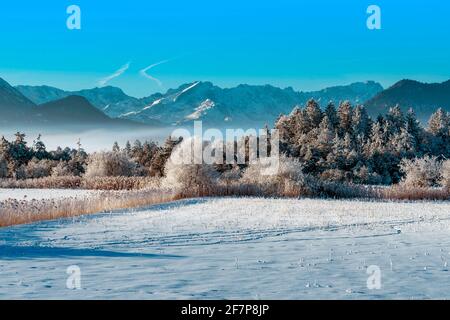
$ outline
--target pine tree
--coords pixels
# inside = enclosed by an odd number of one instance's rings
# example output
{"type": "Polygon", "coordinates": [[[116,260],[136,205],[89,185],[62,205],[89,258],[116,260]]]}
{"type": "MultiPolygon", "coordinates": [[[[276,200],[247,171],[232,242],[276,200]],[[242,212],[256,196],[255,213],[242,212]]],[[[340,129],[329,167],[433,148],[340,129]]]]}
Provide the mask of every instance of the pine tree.
{"type": "Polygon", "coordinates": [[[152,160],[150,171],[150,176],[158,176],[160,177],[164,175],[164,171],[165,165],[175,147],[183,141],[182,137],[175,139],[169,136],[166,140],[163,147],[159,149],[152,160]]]}
{"type": "Polygon", "coordinates": [[[386,121],[388,129],[387,131],[389,135],[393,134],[398,133],[400,132],[402,128],[405,128],[405,119],[403,114],[398,104],[394,107],[389,109],[389,111],[386,117],[386,121]]]}
{"type": "Polygon", "coordinates": [[[346,102],[340,104],[340,105],[337,112],[338,113],[339,125],[339,132],[341,137],[342,137],[347,133],[351,133],[352,125],[352,118],[353,110],[351,105],[350,102],[346,101],[346,102]]]}
{"type": "Polygon", "coordinates": [[[0,140],[0,155],[2,155],[6,160],[11,159],[11,144],[8,140],[7,141],[3,135],[2,138],[0,140]]]}
{"type": "Polygon", "coordinates": [[[33,146],[33,156],[40,160],[49,158],[49,155],[47,151],[46,152],[46,147],[44,143],[42,142],[41,138],[41,134],[39,134],[35,141],[34,139],[33,146]]]}
{"type": "Polygon", "coordinates": [[[334,104],[332,103],[334,102],[330,102],[327,106],[324,113],[327,117],[333,131],[337,129],[339,125],[339,121],[336,109],[334,104]]]}
{"type": "Polygon", "coordinates": [[[317,149],[318,149],[320,153],[322,158],[326,159],[327,155],[330,153],[333,145],[334,134],[332,128],[332,126],[328,118],[328,116],[324,116],[324,117],[319,127],[319,133],[317,139],[317,149]]]}
{"type": "Polygon", "coordinates": [[[386,144],[387,140],[382,126],[383,125],[378,122],[374,123],[371,129],[371,134],[369,147],[368,151],[369,155],[373,155],[375,152],[382,153],[385,151],[386,144]]]}
{"type": "Polygon", "coordinates": [[[12,157],[14,161],[14,168],[17,168],[24,164],[26,164],[31,160],[32,156],[32,154],[30,150],[27,145],[27,143],[25,140],[26,135],[22,133],[18,132],[15,135],[16,138],[13,144],[11,149],[12,157]]]}
{"type": "Polygon", "coordinates": [[[414,149],[418,152],[419,152],[418,156],[422,156],[425,150],[426,150],[426,146],[424,144],[424,131],[420,125],[419,121],[417,119],[414,111],[411,107],[407,113],[405,117],[405,128],[408,133],[408,134],[412,136],[413,140],[414,149]]]}
{"type": "Polygon", "coordinates": [[[310,126],[314,128],[318,128],[322,120],[322,112],[319,106],[315,100],[311,99],[307,103],[305,110],[306,118],[310,124],[310,126]]]}
{"type": "Polygon", "coordinates": [[[414,155],[415,151],[415,143],[414,138],[405,128],[401,128],[399,133],[395,133],[391,139],[390,142],[391,146],[392,144],[391,150],[397,152],[400,158],[408,157],[414,155]]]}
{"type": "Polygon", "coordinates": [[[429,126],[428,131],[432,135],[431,139],[431,144],[430,148],[433,154],[437,156],[443,155],[444,157],[449,158],[450,156],[450,118],[449,113],[444,112],[440,107],[436,112],[432,114],[429,120],[429,126]]]}
{"type": "Polygon", "coordinates": [[[125,150],[125,154],[129,157],[133,156],[132,155],[132,150],[131,146],[130,141],[127,141],[125,147],[124,152],[125,150]]]}
{"type": "Polygon", "coordinates": [[[355,138],[359,137],[366,138],[370,132],[370,120],[366,110],[363,106],[360,105],[355,108],[353,113],[352,116],[352,130],[355,137],[355,138]]]}
{"type": "Polygon", "coordinates": [[[115,141],[113,145],[112,150],[114,153],[119,153],[120,151],[120,147],[117,141],[115,141]]]}
{"type": "Polygon", "coordinates": [[[436,112],[432,114],[430,118],[428,123],[429,127],[429,133],[430,131],[433,135],[438,136],[448,135],[449,125],[449,119],[448,115],[444,112],[442,108],[439,108],[436,112]]]}

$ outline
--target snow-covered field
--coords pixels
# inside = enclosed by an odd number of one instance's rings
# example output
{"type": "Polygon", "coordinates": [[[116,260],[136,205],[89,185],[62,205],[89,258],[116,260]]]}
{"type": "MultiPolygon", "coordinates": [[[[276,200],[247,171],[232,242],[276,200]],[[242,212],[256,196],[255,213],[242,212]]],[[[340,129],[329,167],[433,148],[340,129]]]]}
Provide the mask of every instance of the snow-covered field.
{"type": "Polygon", "coordinates": [[[98,191],[86,190],[64,189],[0,189],[0,202],[8,199],[27,200],[33,200],[31,199],[40,200],[47,199],[51,200],[55,200],[65,198],[75,197],[80,198],[88,196],[96,193],[98,191]]]}
{"type": "Polygon", "coordinates": [[[30,298],[83,299],[118,298],[131,299],[182,299],[309,299],[450,298],[450,273],[446,262],[450,259],[450,202],[389,203],[324,200],[279,200],[247,198],[243,199],[197,199],[180,201],[139,210],[87,216],[0,229],[0,298],[30,298]],[[367,289],[367,268],[372,265],[380,268],[381,289],[367,289]],[[66,282],[75,283],[66,268],[74,265],[80,268],[80,289],[67,289],[66,282]]]}

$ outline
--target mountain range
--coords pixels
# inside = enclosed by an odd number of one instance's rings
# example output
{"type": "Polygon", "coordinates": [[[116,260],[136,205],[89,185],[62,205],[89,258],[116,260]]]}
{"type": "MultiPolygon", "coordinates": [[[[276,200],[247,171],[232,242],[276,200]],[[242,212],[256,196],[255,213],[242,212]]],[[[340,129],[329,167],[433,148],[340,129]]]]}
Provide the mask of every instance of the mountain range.
{"type": "Polygon", "coordinates": [[[266,123],[270,124],[282,113],[288,113],[297,105],[305,104],[309,99],[313,98],[326,105],[330,101],[338,102],[348,100],[354,104],[359,104],[373,97],[384,89],[381,85],[372,81],[355,83],[345,86],[338,86],[312,92],[299,92],[289,88],[283,89],[268,85],[247,85],[243,84],[232,88],[221,88],[209,82],[203,82],[199,81],[182,85],[175,89],[170,89],[165,93],[158,93],[139,99],[126,95],[121,89],[110,86],[78,91],[65,91],[57,88],[45,86],[15,86],[17,90],[36,104],[40,104],[74,95],[86,98],[92,105],[112,118],[119,118],[154,125],[158,124],[169,125],[186,125],[195,120],[202,120],[204,124],[211,126],[261,126],[266,123]]]}
{"type": "Polygon", "coordinates": [[[384,90],[380,84],[373,81],[359,82],[348,85],[330,87],[322,90],[309,92],[297,91],[290,87],[284,89],[269,85],[251,85],[243,84],[230,88],[221,88],[209,82],[198,81],[181,85],[175,89],[170,89],[163,93],[158,93],[142,98],[131,97],[123,92],[120,88],[109,86],[78,91],[69,91],[47,86],[29,86],[21,85],[13,87],[0,78],[0,123],[20,122],[39,125],[64,124],[97,124],[117,126],[178,126],[189,125],[195,120],[202,120],[205,126],[226,127],[260,127],[267,123],[271,125],[280,114],[288,114],[295,106],[303,105],[311,98],[317,100],[324,108],[330,101],[337,105],[342,101],[349,101],[354,105],[363,104],[372,116],[387,112],[389,108],[398,104],[405,111],[410,107],[414,108],[420,120],[425,121],[439,106],[450,112],[450,80],[442,83],[427,84],[411,80],[403,80],[384,90]]]}
{"type": "Polygon", "coordinates": [[[418,119],[425,123],[429,118],[432,112],[436,111],[436,109],[441,108],[450,113],[450,80],[442,83],[423,83],[412,80],[401,80],[389,88],[381,92],[363,104],[372,116],[376,116],[381,113],[385,113],[390,107],[397,105],[405,112],[410,108],[414,109],[418,119]]]}
{"type": "Polygon", "coordinates": [[[96,108],[85,98],[81,96],[70,95],[63,98],[38,105],[4,80],[0,78],[0,126],[5,127],[50,127],[81,128],[97,128],[120,127],[127,128],[136,127],[143,127],[143,124],[124,119],[115,119],[108,116],[96,108]]]}

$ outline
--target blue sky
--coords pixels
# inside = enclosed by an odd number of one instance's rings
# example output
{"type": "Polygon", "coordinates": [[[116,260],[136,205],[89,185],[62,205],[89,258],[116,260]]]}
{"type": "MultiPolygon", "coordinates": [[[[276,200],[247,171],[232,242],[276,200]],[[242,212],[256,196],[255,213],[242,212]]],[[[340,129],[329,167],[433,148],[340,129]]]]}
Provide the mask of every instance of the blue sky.
{"type": "Polygon", "coordinates": [[[123,1],[89,0],[16,0],[1,4],[0,13],[0,76],[14,84],[45,84],[71,90],[98,86],[99,82],[122,68],[125,72],[106,83],[123,88],[130,95],[143,96],[196,80],[208,80],[226,88],[240,83],[261,84],[267,83],[283,87],[290,86],[300,90],[312,90],[332,85],[364,80],[376,80],[387,86],[403,78],[412,78],[427,82],[447,80],[450,76],[450,2],[439,0],[340,0],[290,0],[228,1],[134,0],[123,1]],[[366,8],[373,3],[381,7],[382,13],[382,30],[368,30],[366,26],[366,8]],[[82,30],[68,30],[66,26],[66,8],[73,4],[79,5],[82,13],[82,30]],[[139,71],[160,61],[167,61],[146,71],[156,80],[144,77],[139,71]]]}

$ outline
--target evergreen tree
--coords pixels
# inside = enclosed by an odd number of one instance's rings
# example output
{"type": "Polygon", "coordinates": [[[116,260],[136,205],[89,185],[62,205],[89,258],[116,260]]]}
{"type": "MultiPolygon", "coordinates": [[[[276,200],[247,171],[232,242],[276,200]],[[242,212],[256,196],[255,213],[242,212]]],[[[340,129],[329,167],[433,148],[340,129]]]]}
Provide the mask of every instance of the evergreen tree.
{"type": "Polygon", "coordinates": [[[16,168],[20,167],[21,165],[26,164],[30,161],[32,157],[32,153],[25,140],[26,135],[22,133],[18,132],[15,135],[16,138],[12,145],[11,150],[11,155],[14,162],[13,167],[16,168]]]}
{"type": "Polygon", "coordinates": [[[405,128],[405,119],[403,114],[398,104],[394,107],[389,109],[389,111],[386,117],[386,124],[388,129],[387,131],[389,135],[393,134],[398,133],[400,132],[402,128],[405,128]]]}
{"type": "Polygon", "coordinates": [[[305,111],[306,118],[312,128],[318,128],[322,120],[322,112],[319,106],[315,100],[312,99],[308,101],[306,106],[305,111]]]}
{"type": "Polygon", "coordinates": [[[337,129],[339,125],[339,121],[336,109],[334,104],[332,103],[334,102],[330,102],[327,106],[324,113],[327,117],[333,131],[337,129]]]}
{"type": "Polygon", "coordinates": [[[418,156],[422,156],[425,151],[427,147],[424,144],[424,131],[420,125],[420,124],[416,117],[414,110],[410,108],[407,113],[405,117],[405,128],[408,133],[412,137],[413,141],[413,146],[416,151],[418,156]]]}
{"type": "Polygon", "coordinates": [[[120,147],[117,141],[115,141],[113,145],[112,150],[114,153],[119,153],[120,151],[120,147]]]}
{"type": "Polygon", "coordinates": [[[44,143],[42,142],[41,138],[41,134],[39,134],[35,141],[34,139],[33,146],[33,156],[38,159],[40,160],[49,158],[49,155],[47,151],[46,152],[46,147],[44,143]]]}
{"type": "Polygon", "coordinates": [[[338,109],[337,114],[338,112],[339,126],[339,133],[342,138],[346,133],[351,133],[352,125],[352,119],[353,109],[350,103],[351,102],[346,101],[346,102],[341,103],[338,109]]]}
{"type": "Polygon", "coordinates": [[[366,138],[370,132],[370,120],[366,110],[363,106],[357,106],[354,110],[354,111],[352,115],[352,130],[355,137],[356,139],[359,135],[359,137],[366,138]]]}
{"type": "Polygon", "coordinates": [[[319,127],[319,133],[317,139],[317,149],[318,149],[320,153],[322,158],[326,159],[329,153],[331,152],[333,144],[334,134],[331,123],[330,122],[328,118],[329,117],[325,115],[319,127]]]}
{"type": "Polygon", "coordinates": [[[430,118],[428,123],[429,127],[429,132],[436,136],[443,136],[448,135],[449,125],[449,118],[446,112],[444,112],[442,108],[439,108],[436,112],[432,114],[430,118]]]}
{"type": "Polygon", "coordinates": [[[164,171],[165,165],[175,147],[183,141],[182,137],[175,139],[169,136],[166,140],[163,147],[158,150],[155,155],[152,161],[150,169],[150,176],[164,176],[164,171]]]}
{"type": "Polygon", "coordinates": [[[127,141],[125,147],[124,152],[125,150],[125,154],[129,157],[132,157],[132,149],[130,141],[127,141]]]}
{"type": "Polygon", "coordinates": [[[449,113],[444,112],[440,107],[436,112],[432,114],[428,122],[429,126],[428,130],[431,135],[430,139],[431,143],[430,149],[431,149],[433,155],[439,156],[443,155],[446,159],[450,157],[450,118],[449,113]]]}

